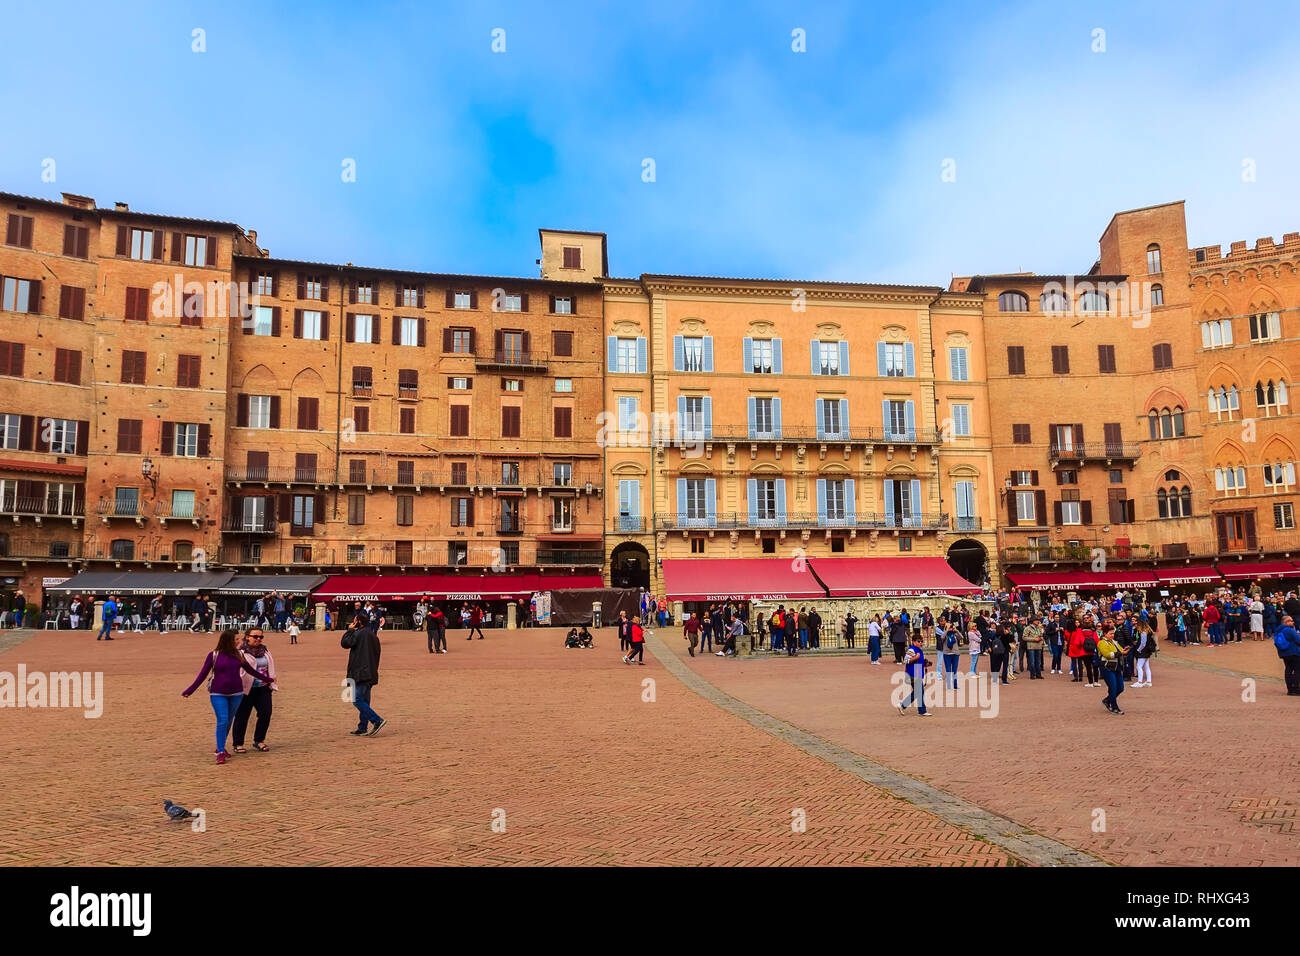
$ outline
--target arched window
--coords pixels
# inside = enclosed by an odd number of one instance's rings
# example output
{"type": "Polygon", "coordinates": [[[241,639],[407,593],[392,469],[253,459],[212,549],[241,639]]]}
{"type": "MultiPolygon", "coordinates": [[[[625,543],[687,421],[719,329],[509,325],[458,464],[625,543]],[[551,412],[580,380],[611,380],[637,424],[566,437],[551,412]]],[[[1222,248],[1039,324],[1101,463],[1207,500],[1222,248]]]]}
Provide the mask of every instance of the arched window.
{"type": "Polygon", "coordinates": [[[1062,290],[1050,290],[1043,293],[1040,297],[1040,311],[1047,313],[1067,313],[1069,309],[1068,299],[1062,290]]]}
{"type": "Polygon", "coordinates": [[[1161,264],[1160,248],[1158,244],[1153,243],[1148,246],[1146,251],[1148,274],[1157,274],[1162,271],[1161,264]]]}
{"type": "Polygon", "coordinates": [[[1161,438],[1168,438],[1173,437],[1172,419],[1170,409],[1166,407],[1161,410],[1160,416],[1161,434],[1161,438]]]}
{"type": "Polygon", "coordinates": [[[1107,294],[1098,290],[1090,290],[1084,292],[1081,297],[1080,304],[1081,310],[1085,312],[1109,312],[1109,304],[1107,294]]]}
{"type": "Polygon", "coordinates": [[[1180,472],[1176,470],[1167,470],[1163,478],[1167,481],[1178,481],[1180,478],[1180,472]]]}
{"type": "Polygon", "coordinates": [[[1164,304],[1163,297],[1163,291],[1162,286],[1158,284],[1154,284],[1151,289],[1151,306],[1161,306],[1164,304]]]}
{"type": "Polygon", "coordinates": [[[1160,438],[1159,416],[1157,410],[1153,409],[1148,412],[1149,431],[1150,439],[1156,439],[1160,438]]]}
{"type": "Polygon", "coordinates": [[[186,540],[178,540],[173,543],[172,560],[179,562],[187,562],[192,560],[193,556],[193,542],[186,540]]]}
{"type": "Polygon", "coordinates": [[[1190,487],[1184,486],[1181,493],[1182,507],[1182,517],[1190,517],[1192,513],[1192,500],[1190,487]]]}
{"type": "Polygon", "coordinates": [[[1027,312],[1029,308],[1027,295],[1022,292],[1014,291],[1007,291],[998,296],[998,307],[1000,312],[1027,312]]]}
{"type": "Polygon", "coordinates": [[[1168,497],[1165,490],[1162,488],[1158,490],[1156,495],[1158,507],[1158,514],[1161,519],[1169,517],[1168,497]]]}
{"type": "Polygon", "coordinates": [[[1181,406],[1175,406],[1172,413],[1173,437],[1183,437],[1185,433],[1184,413],[1181,406]]]}

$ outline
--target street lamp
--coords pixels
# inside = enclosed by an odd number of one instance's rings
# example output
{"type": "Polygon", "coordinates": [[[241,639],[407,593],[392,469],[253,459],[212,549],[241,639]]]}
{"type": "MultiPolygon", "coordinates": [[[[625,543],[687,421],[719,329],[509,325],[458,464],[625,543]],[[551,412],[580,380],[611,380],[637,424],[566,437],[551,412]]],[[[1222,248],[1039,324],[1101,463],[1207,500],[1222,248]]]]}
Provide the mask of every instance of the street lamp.
{"type": "Polygon", "coordinates": [[[151,458],[146,456],[141,460],[141,473],[144,478],[150,482],[152,491],[156,495],[158,475],[153,462],[151,458]]]}

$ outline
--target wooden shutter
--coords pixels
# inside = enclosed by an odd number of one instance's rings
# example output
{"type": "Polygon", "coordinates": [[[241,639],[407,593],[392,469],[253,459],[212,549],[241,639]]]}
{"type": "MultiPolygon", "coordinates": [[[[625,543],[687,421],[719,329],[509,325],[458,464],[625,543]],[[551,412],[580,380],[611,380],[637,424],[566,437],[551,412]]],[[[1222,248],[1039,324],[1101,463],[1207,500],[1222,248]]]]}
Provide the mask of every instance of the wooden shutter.
{"type": "Polygon", "coordinates": [[[327,302],[329,298],[329,285],[327,277],[322,277],[320,283],[320,301],[327,302]]]}
{"type": "Polygon", "coordinates": [[[67,380],[72,384],[80,384],[82,365],[82,352],[74,349],[67,352],[67,365],[66,370],[67,380]]]}
{"type": "Polygon", "coordinates": [[[278,337],[281,335],[281,308],[277,306],[272,307],[272,337],[278,337]]]}
{"type": "Polygon", "coordinates": [[[529,355],[531,338],[529,332],[525,331],[521,335],[521,343],[522,351],[525,356],[529,355]]]}
{"type": "Polygon", "coordinates": [[[41,280],[31,280],[30,283],[29,314],[40,314],[41,290],[41,280]]]}
{"type": "Polygon", "coordinates": [[[469,353],[476,355],[476,330],[470,327],[469,332],[469,353]]]}
{"type": "Polygon", "coordinates": [[[90,428],[90,422],[87,420],[79,420],[77,423],[77,434],[75,455],[80,456],[86,456],[88,452],[88,444],[90,428]]]}
{"type": "Polygon", "coordinates": [[[470,295],[470,308],[476,310],[478,307],[477,290],[471,290],[470,295]]]}
{"type": "Polygon", "coordinates": [[[130,232],[128,227],[123,225],[118,225],[117,229],[115,254],[119,256],[125,256],[129,255],[130,247],[130,232]]]}
{"type": "Polygon", "coordinates": [[[1008,524],[1014,526],[1018,521],[1016,492],[1013,490],[1008,493],[1006,499],[1008,519],[1008,524]]]}
{"type": "Polygon", "coordinates": [[[521,301],[521,312],[525,313],[529,312],[529,295],[526,293],[522,293],[520,297],[521,301]]]}
{"type": "Polygon", "coordinates": [[[269,423],[270,427],[276,429],[280,428],[281,396],[271,396],[270,403],[269,423]]]}
{"type": "Polygon", "coordinates": [[[89,229],[86,227],[77,227],[76,251],[75,254],[78,258],[88,259],[88,247],[89,229]]]}
{"type": "Polygon", "coordinates": [[[320,339],[323,341],[329,341],[330,310],[322,310],[320,320],[320,339]]]}
{"type": "MultiPolygon", "coordinates": [[[[426,346],[426,321],[425,317],[419,317],[417,321],[418,329],[418,335],[417,342],[418,346],[422,348],[426,346]]],[[[421,298],[423,293],[421,286],[421,298]]]]}
{"type": "Polygon", "coordinates": [[[1247,550],[1255,550],[1257,546],[1255,515],[1254,509],[1242,513],[1247,550]]]}
{"type": "Polygon", "coordinates": [[[5,241],[7,245],[18,245],[19,240],[20,226],[19,224],[21,217],[16,214],[8,214],[6,236],[5,241]]]}
{"type": "Polygon", "coordinates": [[[172,246],[170,260],[175,263],[181,262],[183,258],[184,246],[184,235],[179,232],[172,232],[172,246]]]}
{"type": "Polygon", "coordinates": [[[417,307],[421,309],[425,308],[425,288],[424,284],[417,285],[417,307]]]}
{"type": "Polygon", "coordinates": [[[74,256],[77,245],[77,227],[70,224],[65,224],[64,234],[63,253],[64,256],[74,256]]]}
{"type": "Polygon", "coordinates": [[[549,313],[554,314],[555,310],[556,296],[554,295],[548,295],[548,309],[549,313]]]}
{"type": "Polygon", "coordinates": [[[174,448],[174,423],[169,421],[164,421],[162,424],[160,453],[169,456],[173,454],[174,448]]]}
{"type": "Polygon", "coordinates": [[[1034,492],[1035,497],[1036,513],[1035,521],[1041,524],[1045,522],[1046,518],[1046,492],[1042,490],[1038,490],[1034,492]]]}
{"type": "Polygon", "coordinates": [[[1216,533],[1218,541],[1218,550],[1222,553],[1227,551],[1228,547],[1227,522],[1227,516],[1222,513],[1215,514],[1215,521],[1216,533]]]}
{"type": "Polygon", "coordinates": [[[165,236],[164,230],[158,229],[153,231],[153,260],[158,261],[162,261],[163,255],[164,235],[165,236]]]}
{"type": "Polygon", "coordinates": [[[211,426],[207,424],[199,424],[198,430],[197,453],[199,457],[209,457],[211,450],[211,426]]]}
{"type": "Polygon", "coordinates": [[[393,345],[400,345],[400,329],[401,321],[399,317],[395,315],[392,317],[391,336],[393,345]]]}
{"type": "Polygon", "coordinates": [[[503,332],[500,330],[495,330],[493,342],[494,342],[494,355],[499,359],[503,350],[503,332]]]}
{"type": "Polygon", "coordinates": [[[248,427],[249,423],[249,396],[245,394],[239,394],[237,397],[237,416],[236,427],[248,427]]]}
{"type": "Polygon", "coordinates": [[[452,343],[453,331],[449,328],[444,328],[443,333],[443,344],[442,349],[444,353],[450,353],[452,350],[452,343]]]}
{"type": "Polygon", "coordinates": [[[293,332],[293,338],[302,338],[303,313],[303,309],[294,309],[293,332]]]}
{"type": "Polygon", "coordinates": [[[208,236],[206,244],[206,266],[211,267],[216,266],[217,262],[217,255],[218,237],[214,236],[208,236]]]}
{"type": "Polygon", "coordinates": [[[1081,521],[1083,525],[1090,525],[1093,523],[1092,508],[1092,504],[1091,500],[1081,500],[1080,505],[1081,521]]]}
{"type": "MultiPolygon", "coordinates": [[[[349,343],[354,342],[355,332],[355,314],[348,311],[345,315],[345,341],[349,343]]],[[[355,294],[355,285],[352,290],[355,294]]]]}
{"type": "Polygon", "coordinates": [[[290,495],[286,493],[282,493],[277,496],[278,502],[278,520],[282,523],[289,523],[292,519],[292,500],[290,495]]]}
{"type": "Polygon", "coordinates": [[[301,300],[306,298],[306,282],[304,274],[301,272],[297,272],[297,293],[296,297],[301,300]]]}
{"type": "Polygon", "coordinates": [[[1084,441],[1083,425],[1079,423],[1073,424],[1073,437],[1075,448],[1082,455],[1082,448],[1084,441]]]}
{"type": "Polygon", "coordinates": [[[1031,485],[1035,486],[1039,484],[1039,472],[1036,470],[1031,470],[1031,485]]]}
{"type": "Polygon", "coordinates": [[[1060,499],[1053,502],[1053,525],[1060,526],[1063,522],[1063,503],[1060,499]]]}
{"type": "Polygon", "coordinates": [[[454,299],[455,295],[454,290],[448,288],[445,293],[445,308],[450,309],[454,308],[454,299]]]}

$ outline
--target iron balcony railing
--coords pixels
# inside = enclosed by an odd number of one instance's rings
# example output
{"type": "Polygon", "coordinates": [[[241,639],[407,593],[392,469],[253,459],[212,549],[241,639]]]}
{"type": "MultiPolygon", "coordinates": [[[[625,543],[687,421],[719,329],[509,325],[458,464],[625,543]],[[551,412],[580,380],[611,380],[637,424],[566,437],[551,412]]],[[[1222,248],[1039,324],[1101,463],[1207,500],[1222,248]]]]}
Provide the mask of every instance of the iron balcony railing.
{"type": "Polygon", "coordinates": [[[542,370],[548,368],[549,354],[519,349],[496,349],[476,355],[475,360],[477,366],[483,368],[502,368],[521,371],[542,370]]]}
{"type": "Polygon", "coordinates": [[[1054,444],[1049,446],[1049,459],[1054,462],[1119,461],[1136,460],[1140,454],[1140,447],[1139,443],[1119,442],[1100,442],[1096,443],[1081,443],[1070,446],[1062,446],[1054,444]]]}
{"type": "Polygon", "coordinates": [[[590,567],[598,567],[604,564],[603,551],[597,550],[574,551],[570,550],[555,550],[553,551],[538,551],[536,557],[536,564],[546,566],[557,566],[564,565],[590,567]]]}
{"type": "Polygon", "coordinates": [[[618,515],[613,518],[613,530],[618,533],[641,533],[647,531],[647,519],[639,515],[618,515]]]}
{"type": "Polygon", "coordinates": [[[139,500],[128,500],[112,498],[100,498],[98,505],[98,514],[103,517],[141,518],[143,514],[139,500]]]}
{"type": "Polygon", "coordinates": [[[52,517],[75,518],[84,517],[84,498],[58,499],[51,497],[19,497],[11,495],[0,501],[0,515],[24,517],[52,517]]]}
{"type": "Polygon", "coordinates": [[[849,427],[831,430],[818,426],[783,426],[779,428],[759,429],[741,425],[681,428],[670,437],[678,441],[726,441],[772,443],[806,442],[934,445],[942,441],[937,429],[912,428],[895,428],[884,426],[867,426],[849,427]]]}
{"type": "Polygon", "coordinates": [[[0,559],[68,560],[81,558],[83,550],[82,540],[67,541],[15,538],[0,535],[0,559]]]}
{"type": "Polygon", "coordinates": [[[870,529],[929,530],[947,529],[951,518],[946,514],[924,514],[909,515],[874,513],[861,513],[840,516],[818,513],[790,513],[768,516],[745,513],[719,513],[714,515],[694,516],[672,514],[657,516],[655,520],[657,530],[769,529],[870,529]]]}
{"type": "Polygon", "coordinates": [[[222,533],[274,534],[278,530],[279,525],[274,515],[269,513],[257,515],[246,515],[242,513],[232,512],[224,515],[221,524],[222,533]]]}
{"type": "Polygon", "coordinates": [[[239,484],[245,483],[256,484],[300,484],[321,485],[334,483],[334,469],[322,467],[296,466],[241,467],[226,467],[225,477],[226,483],[239,484]]]}

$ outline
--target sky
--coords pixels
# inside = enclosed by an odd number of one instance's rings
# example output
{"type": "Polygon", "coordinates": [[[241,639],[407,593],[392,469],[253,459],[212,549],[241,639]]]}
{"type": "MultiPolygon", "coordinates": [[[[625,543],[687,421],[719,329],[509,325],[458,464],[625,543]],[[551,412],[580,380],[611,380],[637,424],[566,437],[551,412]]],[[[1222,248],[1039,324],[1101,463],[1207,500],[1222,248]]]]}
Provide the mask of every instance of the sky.
{"type": "Polygon", "coordinates": [[[7,1],[0,190],[57,199],[62,189],[147,211],[239,222],[274,256],[438,272],[536,276],[539,226],[607,232],[611,274],[672,273],[946,285],[952,275],[1015,271],[1084,272],[1097,258],[1097,239],[1115,211],[1185,198],[1192,247],[1300,231],[1300,130],[1293,105],[1300,100],[1300,24],[1291,5],[1260,0],[1239,16],[1220,3],[754,3],[384,3],[72,3],[7,1]]]}

